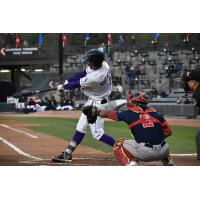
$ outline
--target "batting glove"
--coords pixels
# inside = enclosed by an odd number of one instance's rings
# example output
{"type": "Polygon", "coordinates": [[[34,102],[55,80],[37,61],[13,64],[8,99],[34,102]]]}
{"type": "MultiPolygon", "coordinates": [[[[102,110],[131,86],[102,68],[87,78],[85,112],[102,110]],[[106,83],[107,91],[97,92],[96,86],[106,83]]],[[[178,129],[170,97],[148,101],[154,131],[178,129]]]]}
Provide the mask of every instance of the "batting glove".
{"type": "Polygon", "coordinates": [[[65,80],[64,85],[67,85],[69,83],[68,80],[65,80]]]}
{"type": "Polygon", "coordinates": [[[59,91],[64,89],[62,84],[61,84],[57,86],[57,90],[59,91]]]}

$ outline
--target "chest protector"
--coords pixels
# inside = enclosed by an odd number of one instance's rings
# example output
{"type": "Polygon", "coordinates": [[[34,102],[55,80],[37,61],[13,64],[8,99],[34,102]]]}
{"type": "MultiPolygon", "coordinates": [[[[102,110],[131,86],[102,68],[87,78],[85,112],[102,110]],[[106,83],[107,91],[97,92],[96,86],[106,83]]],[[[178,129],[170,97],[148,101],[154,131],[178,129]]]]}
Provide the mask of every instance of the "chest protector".
{"type": "Polygon", "coordinates": [[[149,114],[152,112],[156,112],[156,110],[152,108],[149,108],[144,111],[144,110],[139,107],[132,107],[128,109],[132,111],[132,112],[140,114],[139,115],[139,119],[129,124],[129,127],[130,129],[138,125],[138,124],[142,124],[143,128],[145,128],[154,127],[154,123],[157,123],[161,125],[162,124],[160,120],[157,119],[151,115],[149,114]]]}

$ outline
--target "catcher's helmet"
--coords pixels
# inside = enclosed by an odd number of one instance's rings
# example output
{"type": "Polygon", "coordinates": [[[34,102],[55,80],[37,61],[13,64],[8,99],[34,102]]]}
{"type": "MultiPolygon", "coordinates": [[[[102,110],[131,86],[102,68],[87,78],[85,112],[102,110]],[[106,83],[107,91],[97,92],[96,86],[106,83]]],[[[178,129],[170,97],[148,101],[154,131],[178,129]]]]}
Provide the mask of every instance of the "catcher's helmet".
{"type": "Polygon", "coordinates": [[[142,92],[138,93],[136,93],[131,96],[128,98],[128,102],[132,103],[147,104],[150,102],[150,98],[149,97],[146,93],[142,92]]]}
{"type": "Polygon", "coordinates": [[[86,54],[83,58],[83,63],[88,64],[92,64],[97,68],[99,68],[104,60],[104,54],[100,51],[97,49],[90,49],[92,50],[88,50],[86,54]]]}

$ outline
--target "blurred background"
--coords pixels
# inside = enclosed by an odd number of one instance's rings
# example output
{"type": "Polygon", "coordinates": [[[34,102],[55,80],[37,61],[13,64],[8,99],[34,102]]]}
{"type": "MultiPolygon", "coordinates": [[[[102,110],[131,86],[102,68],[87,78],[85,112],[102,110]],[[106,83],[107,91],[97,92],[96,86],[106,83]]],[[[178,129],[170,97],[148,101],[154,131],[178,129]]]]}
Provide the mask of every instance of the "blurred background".
{"type": "MultiPolygon", "coordinates": [[[[13,98],[13,93],[24,91],[41,90],[50,88],[54,88],[61,83],[70,75],[85,68],[81,61],[87,50],[97,48],[105,53],[106,60],[111,67],[113,80],[113,90],[110,97],[110,100],[126,99],[130,92],[141,91],[147,92],[152,97],[152,102],[158,105],[171,104],[195,104],[191,93],[187,94],[182,90],[181,74],[185,71],[195,69],[200,69],[200,33],[0,33],[0,103],[1,101],[0,111],[4,111],[6,106],[10,103],[15,105],[11,110],[19,110],[29,104],[38,103],[51,106],[47,109],[56,109],[64,104],[70,105],[74,108],[80,109],[82,104],[86,97],[81,93],[81,89],[77,89],[60,93],[55,91],[42,94],[30,98],[18,99],[13,98]]],[[[189,115],[196,116],[196,109],[194,105],[193,113],[189,115]]]]}

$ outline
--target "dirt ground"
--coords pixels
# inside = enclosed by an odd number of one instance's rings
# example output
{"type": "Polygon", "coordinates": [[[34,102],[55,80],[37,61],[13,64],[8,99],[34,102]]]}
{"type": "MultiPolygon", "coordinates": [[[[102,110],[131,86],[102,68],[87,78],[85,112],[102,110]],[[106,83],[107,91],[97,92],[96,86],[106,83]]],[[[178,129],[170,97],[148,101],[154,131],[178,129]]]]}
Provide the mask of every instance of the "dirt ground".
{"type": "MultiPolygon", "coordinates": [[[[45,165],[52,166],[56,165],[85,166],[118,166],[121,164],[117,161],[116,161],[112,153],[107,153],[81,145],[77,149],[74,153],[72,162],[62,163],[52,163],[51,158],[64,150],[67,144],[67,141],[56,137],[41,133],[32,131],[26,127],[31,124],[29,124],[12,120],[0,120],[0,166],[29,166],[45,165]]],[[[43,112],[40,112],[28,114],[4,113],[0,113],[0,116],[33,117],[55,117],[72,118],[77,119],[80,115],[80,111],[47,111],[43,112]]],[[[172,155],[173,160],[177,166],[200,166],[200,160],[196,160],[196,154],[191,154],[187,155],[172,155]]],[[[196,127],[200,127],[200,119],[192,119],[172,118],[168,118],[169,124],[174,125],[180,125],[196,127]]],[[[140,163],[140,165],[162,165],[161,162],[152,162],[150,163],[140,163]]]]}

